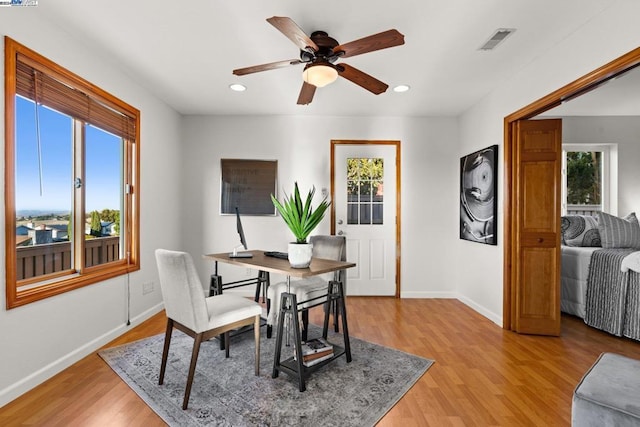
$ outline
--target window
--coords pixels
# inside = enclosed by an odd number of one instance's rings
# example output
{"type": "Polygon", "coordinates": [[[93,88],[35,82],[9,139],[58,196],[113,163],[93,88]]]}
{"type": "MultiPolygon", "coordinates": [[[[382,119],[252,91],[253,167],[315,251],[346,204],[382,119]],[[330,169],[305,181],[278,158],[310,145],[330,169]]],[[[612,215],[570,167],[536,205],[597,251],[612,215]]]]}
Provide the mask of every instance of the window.
{"type": "Polygon", "coordinates": [[[382,158],[349,158],[347,161],[347,224],[383,224],[383,188],[384,164],[382,158]]]}
{"type": "Polygon", "coordinates": [[[137,191],[139,176],[139,111],[58,65],[5,36],[5,200],[6,288],[7,308],[12,308],[139,269],[139,195],[137,191]]]}
{"type": "Polygon", "coordinates": [[[599,211],[614,213],[615,205],[615,195],[616,181],[611,159],[616,147],[609,145],[581,145],[565,144],[563,148],[563,198],[562,215],[570,214],[593,215],[599,211]]]}

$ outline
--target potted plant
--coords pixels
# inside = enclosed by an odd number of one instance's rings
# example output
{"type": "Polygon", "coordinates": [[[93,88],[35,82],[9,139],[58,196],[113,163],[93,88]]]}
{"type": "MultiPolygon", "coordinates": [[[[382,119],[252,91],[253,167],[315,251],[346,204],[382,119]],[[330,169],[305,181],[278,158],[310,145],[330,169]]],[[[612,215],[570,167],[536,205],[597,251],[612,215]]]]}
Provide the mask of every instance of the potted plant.
{"type": "Polygon", "coordinates": [[[295,182],[293,195],[288,196],[286,194],[281,204],[272,193],[271,196],[272,202],[295,237],[296,241],[289,244],[288,251],[288,256],[291,266],[295,268],[307,268],[310,264],[312,253],[312,245],[307,242],[308,236],[322,220],[326,211],[330,204],[325,196],[321,202],[314,211],[311,205],[315,192],[315,186],[310,190],[304,202],[301,197],[297,182],[295,182]]]}

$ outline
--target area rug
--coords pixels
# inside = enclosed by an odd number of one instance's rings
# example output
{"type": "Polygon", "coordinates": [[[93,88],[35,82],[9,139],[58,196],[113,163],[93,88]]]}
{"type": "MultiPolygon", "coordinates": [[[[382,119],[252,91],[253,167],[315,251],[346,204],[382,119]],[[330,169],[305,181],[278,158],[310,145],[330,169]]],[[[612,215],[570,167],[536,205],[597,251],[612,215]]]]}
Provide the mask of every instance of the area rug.
{"type": "MultiPolygon", "coordinates": [[[[307,381],[305,392],[299,392],[296,380],[281,372],[278,378],[271,378],[275,342],[275,338],[267,339],[262,327],[260,376],[254,376],[253,332],[245,333],[231,338],[230,358],[226,359],[216,339],[202,343],[188,409],[181,410],[193,340],[179,331],[173,333],[164,384],[157,385],[163,345],[163,334],[120,346],[103,350],[98,353],[120,377],[170,426],[374,426],[427,370],[434,361],[351,337],[352,362],[347,364],[344,356],[340,357],[313,373],[307,381]]],[[[342,346],[342,335],[329,334],[329,341],[342,346]]],[[[320,329],[310,324],[310,337],[320,334],[320,329]]],[[[294,349],[283,345],[283,354],[294,349]]]]}

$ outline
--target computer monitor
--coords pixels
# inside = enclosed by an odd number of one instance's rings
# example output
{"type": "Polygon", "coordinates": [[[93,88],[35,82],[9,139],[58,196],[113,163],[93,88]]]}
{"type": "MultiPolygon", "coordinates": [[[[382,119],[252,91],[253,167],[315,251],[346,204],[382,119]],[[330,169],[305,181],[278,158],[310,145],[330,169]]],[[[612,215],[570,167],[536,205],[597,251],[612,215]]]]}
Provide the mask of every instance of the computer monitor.
{"type": "Polygon", "coordinates": [[[253,255],[249,252],[238,252],[238,248],[242,247],[246,250],[248,249],[243,229],[238,207],[236,205],[235,209],[236,213],[236,220],[237,232],[239,236],[241,244],[235,247],[233,251],[229,256],[233,258],[249,258],[253,255]]]}

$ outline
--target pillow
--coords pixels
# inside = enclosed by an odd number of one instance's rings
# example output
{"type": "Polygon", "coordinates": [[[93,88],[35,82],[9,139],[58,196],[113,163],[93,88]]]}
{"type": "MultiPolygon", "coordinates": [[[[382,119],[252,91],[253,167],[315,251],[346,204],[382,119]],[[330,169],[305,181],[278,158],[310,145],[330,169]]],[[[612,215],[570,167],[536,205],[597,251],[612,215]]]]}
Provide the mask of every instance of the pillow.
{"type": "Polygon", "coordinates": [[[640,226],[634,211],[624,218],[619,218],[602,212],[598,212],[598,228],[601,238],[603,248],[640,248],[640,226]]]}
{"type": "Polygon", "coordinates": [[[593,216],[575,215],[570,215],[561,217],[561,231],[562,243],[568,246],[581,247],[601,247],[601,239],[598,227],[598,218],[593,216]]]}

